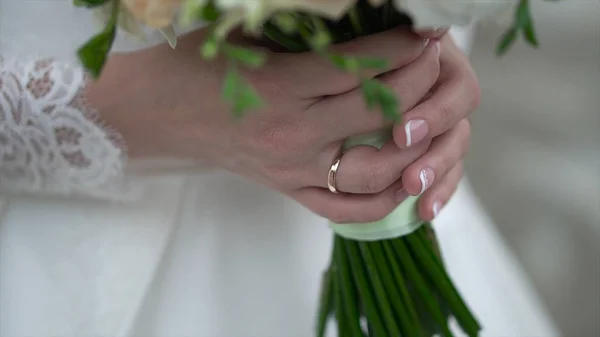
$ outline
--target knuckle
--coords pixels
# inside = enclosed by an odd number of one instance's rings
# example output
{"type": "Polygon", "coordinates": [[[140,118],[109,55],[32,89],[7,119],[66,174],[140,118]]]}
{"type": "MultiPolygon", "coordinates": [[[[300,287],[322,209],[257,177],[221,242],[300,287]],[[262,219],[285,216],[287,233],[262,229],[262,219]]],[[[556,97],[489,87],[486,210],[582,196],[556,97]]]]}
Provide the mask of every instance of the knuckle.
{"type": "Polygon", "coordinates": [[[450,121],[453,120],[453,117],[455,113],[455,109],[447,102],[441,101],[437,107],[437,118],[445,123],[450,121]]]}
{"type": "Polygon", "coordinates": [[[292,153],[306,148],[308,140],[308,138],[303,127],[301,127],[298,123],[290,121],[273,121],[266,124],[255,138],[256,146],[263,151],[267,152],[270,157],[284,157],[289,155],[292,153]]]}
{"type": "Polygon", "coordinates": [[[374,165],[365,166],[365,169],[363,173],[363,182],[361,190],[361,193],[371,194],[378,193],[382,191],[386,188],[386,174],[387,168],[383,165],[372,164],[374,165]]]}

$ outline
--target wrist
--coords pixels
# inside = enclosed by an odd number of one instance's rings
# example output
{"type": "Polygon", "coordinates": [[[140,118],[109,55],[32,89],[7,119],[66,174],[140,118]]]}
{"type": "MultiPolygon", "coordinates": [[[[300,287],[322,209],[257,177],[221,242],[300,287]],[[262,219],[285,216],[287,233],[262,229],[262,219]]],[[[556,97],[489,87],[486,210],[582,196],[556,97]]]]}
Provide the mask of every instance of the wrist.
{"type": "Polygon", "coordinates": [[[121,136],[128,151],[129,157],[147,157],[160,155],[161,148],[160,133],[155,130],[157,124],[152,122],[154,112],[151,103],[152,92],[150,86],[153,82],[145,79],[147,72],[141,71],[138,64],[132,62],[132,54],[113,55],[107,62],[101,76],[97,79],[90,79],[86,92],[87,100],[91,107],[96,110],[101,121],[121,136]]]}

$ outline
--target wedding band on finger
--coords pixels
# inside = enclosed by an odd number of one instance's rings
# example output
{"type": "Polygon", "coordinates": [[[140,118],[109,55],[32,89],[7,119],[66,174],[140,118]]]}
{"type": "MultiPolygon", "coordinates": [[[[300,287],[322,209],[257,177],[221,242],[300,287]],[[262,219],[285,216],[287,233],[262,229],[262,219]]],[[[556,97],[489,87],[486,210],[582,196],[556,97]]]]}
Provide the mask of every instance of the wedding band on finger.
{"type": "Polygon", "coordinates": [[[338,193],[336,186],[337,171],[340,165],[341,159],[341,153],[334,161],[330,168],[328,175],[327,181],[328,189],[333,193],[338,193]]]}

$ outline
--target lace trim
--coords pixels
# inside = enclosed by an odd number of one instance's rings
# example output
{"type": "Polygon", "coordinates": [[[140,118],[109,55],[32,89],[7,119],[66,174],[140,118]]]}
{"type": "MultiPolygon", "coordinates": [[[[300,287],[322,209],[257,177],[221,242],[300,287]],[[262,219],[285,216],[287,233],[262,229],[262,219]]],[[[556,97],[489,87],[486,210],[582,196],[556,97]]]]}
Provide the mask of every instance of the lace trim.
{"type": "Polygon", "coordinates": [[[89,107],[85,98],[86,89],[89,79],[82,68],[51,59],[39,59],[24,61],[20,58],[8,60],[0,55],[0,190],[19,193],[28,192],[40,194],[80,195],[113,199],[123,197],[126,189],[123,178],[126,153],[122,139],[117,132],[102,124],[95,110],[89,107]]]}

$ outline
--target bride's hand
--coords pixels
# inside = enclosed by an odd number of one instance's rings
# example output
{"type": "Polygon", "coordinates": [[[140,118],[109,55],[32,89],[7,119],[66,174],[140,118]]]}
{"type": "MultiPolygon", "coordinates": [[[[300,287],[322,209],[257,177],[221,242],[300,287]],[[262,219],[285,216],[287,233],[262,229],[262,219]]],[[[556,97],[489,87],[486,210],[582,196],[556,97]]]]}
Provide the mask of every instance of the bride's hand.
{"type": "MultiPolygon", "coordinates": [[[[327,189],[327,173],[346,137],[381,129],[387,125],[381,114],[367,110],[354,77],[336,70],[314,54],[277,54],[270,57],[267,65],[256,72],[247,73],[245,78],[258,90],[267,103],[265,108],[248,114],[238,121],[231,118],[229,106],[220,99],[225,62],[204,63],[198,58],[197,47],[203,38],[202,33],[194,33],[181,39],[176,50],[161,46],[131,54],[115,56],[108,64],[101,79],[91,86],[88,98],[98,109],[107,122],[121,132],[132,156],[173,156],[206,161],[262,182],[296,199],[317,213],[338,222],[367,222],[382,218],[394,209],[405,195],[401,192],[402,184],[399,180],[402,171],[424,153],[428,146],[427,140],[407,150],[400,150],[390,141],[380,152],[364,146],[346,152],[338,172],[337,187],[341,194],[332,194],[327,189]]],[[[406,109],[416,106],[439,78],[439,50],[433,43],[423,50],[423,40],[408,31],[394,30],[340,45],[341,52],[384,57],[390,60],[391,68],[378,75],[396,91],[406,109]]]]}
{"type": "Polygon", "coordinates": [[[405,124],[396,126],[394,132],[395,141],[400,148],[409,148],[423,141],[431,144],[426,154],[407,167],[402,176],[403,186],[410,195],[424,194],[419,202],[419,215],[426,220],[432,220],[447,202],[455,191],[462,176],[463,170],[462,160],[468,149],[470,137],[470,124],[469,117],[479,104],[480,90],[476,76],[467,57],[454,43],[450,35],[441,39],[440,76],[431,96],[404,114],[405,124]],[[417,129],[413,128],[411,136],[411,126],[420,125],[417,129]]]}

